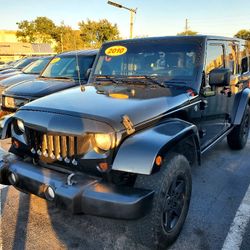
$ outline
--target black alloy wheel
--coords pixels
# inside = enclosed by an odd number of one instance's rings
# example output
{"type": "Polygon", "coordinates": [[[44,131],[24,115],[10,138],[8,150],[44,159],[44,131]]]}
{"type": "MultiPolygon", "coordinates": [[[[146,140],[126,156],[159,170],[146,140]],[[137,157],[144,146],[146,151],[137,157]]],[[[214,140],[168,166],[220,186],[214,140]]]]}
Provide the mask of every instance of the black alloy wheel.
{"type": "Polygon", "coordinates": [[[164,229],[167,233],[171,232],[177,224],[183,211],[184,206],[186,198],[186,183],[185,178],[182,177],[184,176],[177,176],[172,182],[166,198],[165,204],[163,210],[162,220],[162,224],[164,229]]]}

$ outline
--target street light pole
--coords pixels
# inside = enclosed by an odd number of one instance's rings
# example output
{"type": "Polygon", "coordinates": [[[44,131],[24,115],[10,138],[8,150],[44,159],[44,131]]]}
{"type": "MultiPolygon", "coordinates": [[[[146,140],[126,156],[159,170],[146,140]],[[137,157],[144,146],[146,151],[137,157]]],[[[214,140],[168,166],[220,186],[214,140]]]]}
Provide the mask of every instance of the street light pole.
{"type": "Polygon", "coordinates": [[[113,6],[118,8],[122,8],[130,11],[130,38],[134,37],[133,36],[133,31],[134,17],[134,13],[135,15],[137,11],[137,7],[136,9],[129,8],[117,3],[110,1],[107,2],[107,3],[113,6]]]}

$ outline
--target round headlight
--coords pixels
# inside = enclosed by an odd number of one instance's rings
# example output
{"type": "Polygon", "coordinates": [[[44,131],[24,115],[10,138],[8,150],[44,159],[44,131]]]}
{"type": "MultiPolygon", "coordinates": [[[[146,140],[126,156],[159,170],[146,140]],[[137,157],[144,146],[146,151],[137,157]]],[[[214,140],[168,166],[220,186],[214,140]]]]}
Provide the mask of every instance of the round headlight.
{"type": "Polygon", "coordinates": [[[21,120],[17,120],[17,125],[19,130],[23,133],[25,132],[24,124],[21,120]]]}
{"type": "Polygon", "coordinates": [[[95,146],[96,146],[100,149],[106,151],[112,148],[113,142],[113,136],[110,134],[95,134],[94,136],[95,142],[95,146]]]}

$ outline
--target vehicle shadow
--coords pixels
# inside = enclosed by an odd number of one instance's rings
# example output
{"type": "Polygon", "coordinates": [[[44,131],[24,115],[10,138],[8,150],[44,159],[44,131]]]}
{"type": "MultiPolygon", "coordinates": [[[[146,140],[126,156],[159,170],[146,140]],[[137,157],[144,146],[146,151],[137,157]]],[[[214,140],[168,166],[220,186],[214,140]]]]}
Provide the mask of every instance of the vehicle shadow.
{"type": "Polygon", "coordinates": [[[131,249],[146,250],[148,249],[136,243],[131,239],[127,235],[127,231],[126,222],[124,221],[99,217],[80,214],[78,215],[73,215],[68,211],[64,211],[57,208],[52,204],[48,204],[48,211],[53,228],[56,233],[58,238],[66,245],[68,249],[76,249],[97,250],[102,249],[129,250],[131,249]]]}
{"type": "Polygon", "coordinates": [[[28,228],[30,205],[30,195],[22,195],[18,192],[13,193],[14,188],[8,187],[1,190],[1,229],[2,245],[3,249],[21,250],[26,248],[27,228],[28,228]]]}
{"type": "Polygon", "coordinates": [[[7,187],[3,187],[5,188],[1,188],[0,192],[1,204],[1,215],[2,213],[4,210],[4,209],[6,202],[8,194],[8,190],[9,188],[7,187]]]}
{"type": "MultiPolygon", "coordinates": [[[[72,215],[70,212],[59,209],[52,203],[36,197],[20,193],[13,188],[6,188],[1,191],[3,249],[71,249],[98,250],[102,249],[111,250],[128,250],[132,249],[145,250],[148,248],[136,243],[128,237],[126,222],[122,221],[86,215],[72,215]]],[[[225,141],[219,144],[212,150],[206,153],[202,158],[203,163],[201,167],[195,167],[193,170],[193,195],[189,213],[185,224],[180,236],[176,242],[170,249],[183,249],[183,245],[188,249],[221,249],[224,240],[238,206],[242,198],[237,189],[241,188],[244,189],[249,183],[248,175],[243,176],[244,171],[248,164],[250,145],[250,139],[246,148],[241,151],[233,151],[229,149],[225,141]],[[221,230],[220,225],[224,225],[222,234],[216,235],[221,230]],[[228,183],[232,184],[228,193],[228,183]],[[240,167],[243,171],[237,171],[240,167]],[[238,182],[240,177],[241,183],[238,182]],[[220,220],[218,224],[218,217],[220,220]]]]}

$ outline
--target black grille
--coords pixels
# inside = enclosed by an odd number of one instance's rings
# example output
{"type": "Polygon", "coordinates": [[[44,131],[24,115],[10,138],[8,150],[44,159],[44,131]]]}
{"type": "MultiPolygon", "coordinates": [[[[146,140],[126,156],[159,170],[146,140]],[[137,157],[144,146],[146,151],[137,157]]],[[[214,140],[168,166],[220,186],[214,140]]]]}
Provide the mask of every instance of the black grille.
{"type": "Polygon", "coordinates": [[[90,137],[87,135],[81,137],[60,135],[48,134],[33,130],[29,130],[27,134],[31,152],[34,154],[39,156],[41,160],[46,161],[44,162],[62,161],[75,164],[78,157],[84,154],[89,151],[90,145],[90,137]]]}

